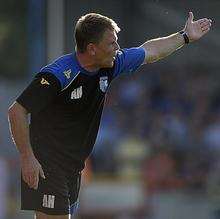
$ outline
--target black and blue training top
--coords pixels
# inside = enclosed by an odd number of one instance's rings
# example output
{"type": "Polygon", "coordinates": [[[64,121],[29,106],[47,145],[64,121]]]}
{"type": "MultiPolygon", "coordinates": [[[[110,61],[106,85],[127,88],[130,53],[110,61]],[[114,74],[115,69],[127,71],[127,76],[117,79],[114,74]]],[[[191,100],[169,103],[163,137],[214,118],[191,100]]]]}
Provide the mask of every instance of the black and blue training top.
{"type": "Polygon", "coordinates": [[[85,160],[91,152],[95,142],[99,126],[105,98],[106,92],[112,80],[122,73],[134,72],[144,62],[145,52],[143,48],[121,49],[117,55],[112,68],[103,68],[96,72],[89,72],[82,68],[77,60],[75,53],[65,55],[60,57],[50,64],[42,68],[36,75],[30,84],[17,99],[17,102],[23,106],[31,115],[30,124],[30,140],[35,155],[43,166],[54,165],[58,165],[70,171],[79,171],[83,169],[85,160]]]}

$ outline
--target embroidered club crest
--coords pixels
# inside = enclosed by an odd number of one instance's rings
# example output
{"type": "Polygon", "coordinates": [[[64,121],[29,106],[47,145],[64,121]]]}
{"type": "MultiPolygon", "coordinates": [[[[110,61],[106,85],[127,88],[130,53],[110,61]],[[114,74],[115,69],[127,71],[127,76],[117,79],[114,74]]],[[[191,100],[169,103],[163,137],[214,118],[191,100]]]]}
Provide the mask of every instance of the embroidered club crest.
{"type": "Polygon", "coordinates": [[[100,77],[99,86],[100,84],[100,90],[105,93],[107,89],[108,85],[108,77],[106,76],[102,77],[100,77]]]}

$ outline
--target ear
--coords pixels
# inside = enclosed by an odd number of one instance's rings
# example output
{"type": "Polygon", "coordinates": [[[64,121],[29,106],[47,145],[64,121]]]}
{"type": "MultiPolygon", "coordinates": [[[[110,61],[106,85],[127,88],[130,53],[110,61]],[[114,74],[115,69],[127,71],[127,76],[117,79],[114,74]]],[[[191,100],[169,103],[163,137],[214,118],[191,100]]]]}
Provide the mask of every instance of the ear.
{"type": "Polygon", "coordinates": [[[87,46],[87,50],[90,55],[92,56],[96,55],[96,47],[94,43],[89,43],[87,46]]]}

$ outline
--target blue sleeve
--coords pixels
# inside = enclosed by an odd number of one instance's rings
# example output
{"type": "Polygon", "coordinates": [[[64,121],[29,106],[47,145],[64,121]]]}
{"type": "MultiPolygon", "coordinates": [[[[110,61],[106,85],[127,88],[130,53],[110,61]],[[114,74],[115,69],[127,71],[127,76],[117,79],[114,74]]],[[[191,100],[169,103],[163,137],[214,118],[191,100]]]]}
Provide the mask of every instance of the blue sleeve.
{"type": "Polygon", "coordinates": [[[59,80],[61,87],[62,90],[66,85],[67,83],[67,81],[64,74],[62,74],[62,71],[60,67],[55,63],[48,65],[44,67],[39,71],[42,72],[46,72],[51,73],[59,80]]]}
{"type": "Polygon", "coordinates": [[[72,70],[71,66],[67,65],[58,65],[60,64],[55,62],[51,64],[44,67],[39,71],[41,72],[52,73],[58,80],[60,84],[61,87],[61,91],[67,87],[76,77],[79,73],[79,71],[72,70]]]}
{"type": "Polygon", "coordinates": [[[144,61],[145,57],[145,52],[144,48],[140,47],[133,47],[135,48],[124,49],[120,50],[117,55],[116,58],[113,71],[113,77],[117,77],[119,75],[123,73],[130,73],[136,71],[141,65],[144,61]]]}

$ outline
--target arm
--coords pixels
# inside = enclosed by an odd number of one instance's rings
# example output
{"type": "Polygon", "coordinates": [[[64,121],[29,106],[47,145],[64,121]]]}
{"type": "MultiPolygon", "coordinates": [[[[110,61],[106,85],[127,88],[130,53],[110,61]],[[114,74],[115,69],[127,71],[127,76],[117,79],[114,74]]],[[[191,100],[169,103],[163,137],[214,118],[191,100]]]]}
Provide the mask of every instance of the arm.
{"type": "Polygon", "coordinates": [[[36,159],[31,147],[29,131],[28,114],[29,112],[30,114],[39,113],[43,109],[55,98],[57,94],[60,89],[60,83],[54,75],[50,73],[41,73],[36,75],[34,79],[26,89],[22,93],[12,105],[9,109],[8,115],[9,117],[9,122],[12,138],[20,154],[21,166],[22,177],[25,182],[32,188],[37,189],[39,180],[39,175],[43,178],[45,178],[44,173],[40,164],[37,159],[36,159]]]}
{"type": "Polygon", "coordinates": [[[30,144],[29,133],[28,117],[28,113],[25,108],[20,105],[19,103],[15,102],[9,109],[8,115],[9,119],[10,129],[12,137],[13,140],[20,154],[22,176],[25,182],[32,188],[37,189],[38,185],[39,177],[39,173],[41,177],[45,178],[43,171],[41,166],[35,157],[30,144]]]}
{"type": "Polygon", "coordinates": [[[33,155],[33,153],[32,149],[30,145],[29,133],[28,120],[27,115],[28,117],[28,113],[25,108],[20,105],[19,103],[15,102],[10,107],[8,113],[9,122],[10,126],[10,130],[11,132],[12,138],[20,154],[24,156],[33,155]]]}
{"type": "MultiPolygon", "coordinates": [[[[157,61],[171,54],[175,51],[181,48],[185,43],[185,41],[183,35],[178,32],[173,34],[166,37],[159,38],[150,40],[141,45],[145,50],[146,54],[145,63],[152,63],[157,61]]],[[[196,21],[193,21],[193,13],[191,12],[190,11],[188,20],[186,22],[185,26],[183,30],[184,32],[187,36],[189,40],[190,43],[199,39],[209,31],[211,26],[211,20],[206,18],[200,19],[196,21]]]]}

